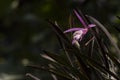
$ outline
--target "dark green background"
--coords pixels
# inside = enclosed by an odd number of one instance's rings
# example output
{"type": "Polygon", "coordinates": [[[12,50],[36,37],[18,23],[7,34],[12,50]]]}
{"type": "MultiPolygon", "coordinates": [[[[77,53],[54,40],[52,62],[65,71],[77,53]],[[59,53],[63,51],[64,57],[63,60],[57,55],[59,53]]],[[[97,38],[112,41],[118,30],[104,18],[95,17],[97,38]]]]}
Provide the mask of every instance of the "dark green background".
{"type": "Polygon", "coordinates": [[[50,80],[50,78],[48,75],[41,71],[36,71],[32,69],[26,68],[25,65],[32,64],[42,64],[46,61],[43,61],[40,57],[41,50],[44,49],[57,52],[58,47],[59,48],[55,35],[50,26],[46,21],[46,19],[50,19],[54,21],[57,21],[58,23],[62,28],[64,31],[69,26],[68,21],[69,16],[72,11],[73,7],[77,7],[83,11],[83,13],[90,15],[94,17],[106,26],[108,30],[112,33],[116,40],[118,44],[120,44],[119,39],[120,41],[120,37],[119,32],[116,31],[114,27],[120,27],[120,20],[115,16],[120,16],[120,0],[0,0],[0,80],[23,80],[26,78],[29,80],[29,78],[25,77],[25,73],[29,72],[41,78],[41,80],[48,80],[47,77],[48,76],[50,80]],[[18,78],[13,78],[16,77],[18,78]]]}

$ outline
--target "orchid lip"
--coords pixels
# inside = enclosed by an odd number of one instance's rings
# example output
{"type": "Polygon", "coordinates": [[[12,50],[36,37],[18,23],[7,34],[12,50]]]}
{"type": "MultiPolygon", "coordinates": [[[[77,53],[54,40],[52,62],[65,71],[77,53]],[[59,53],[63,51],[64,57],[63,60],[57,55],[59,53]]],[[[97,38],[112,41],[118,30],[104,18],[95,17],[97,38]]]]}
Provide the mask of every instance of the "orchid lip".
{"type": "MultiPolygon", "coordinates": [[[[70,29],[69,29],[65,31],[64,32],[64,33],[73,32],[74,31],[73,35],[73,39],[72,44],[73,44],[77,41],[81,41],[85,34],[87,34],[88,30],[88,28],[72,28],[70,29]]],[[[90,24],[89,27],[90,28],[94,27],[95,25],[94,24],[90,24]]]]}

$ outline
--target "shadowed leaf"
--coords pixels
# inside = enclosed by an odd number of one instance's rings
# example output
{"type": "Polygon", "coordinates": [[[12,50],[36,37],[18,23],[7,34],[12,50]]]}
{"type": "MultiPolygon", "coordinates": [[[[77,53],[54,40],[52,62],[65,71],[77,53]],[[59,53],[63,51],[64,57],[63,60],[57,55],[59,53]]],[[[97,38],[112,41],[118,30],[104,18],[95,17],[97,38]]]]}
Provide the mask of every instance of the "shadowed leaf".
{"type": "Polygon", "coordinates": [[[104,73],[108,73],[112,76],[118,80],[120,80],[120,78],[112,72],[106,68],[104,67],[100,64],[91,58],[88,57],[82,54],[80,54],[83,58],[88,60],[88,64],[92,67],[98,70],[99,70],[104,73]]]}
{"type": "Polygon", "coordinates": [[[62,77],[66,79],[73,80],[73,78],[71,78],[68,74],[62,73],[61,73],[58,71],[52,68],[50,68],[43,66],[45,67],[41,66],[31,65],[26,67],[30,67],[38,70],[43,70],[54,74],[58,76],[62,77]]]}
{"type": "Polygon", "coordinates": [[[61,56],[60,55],[51,53],[47,51],[43,50],[44,53],[53,59],[57,62],[63,64],[61,65],[71,66],[69,62],[66,58],[64,58],[61,56]]]}
{"type": "Polygon", "coordinates": [[[49,20],[46,20],[53,26],[51,26],[54,30],[56,34],[57,32],[57,36],[58,34],[60,38],[64,40],[67,44],[71,44],[71,43],[67,37],[65,35],[58,25],[49,20]]]}
{"type": "Polygon", "coordinates": [[[94,18],[90,16],[87,17],[92,21],[93,21],[93,23],[97,25],[106,35],[109,39],[112,45],[114,46],[119,57],[120,59],[120,50],[117,45],[114,41],[111,35],[105,27],[98,21],[94,18]]]}

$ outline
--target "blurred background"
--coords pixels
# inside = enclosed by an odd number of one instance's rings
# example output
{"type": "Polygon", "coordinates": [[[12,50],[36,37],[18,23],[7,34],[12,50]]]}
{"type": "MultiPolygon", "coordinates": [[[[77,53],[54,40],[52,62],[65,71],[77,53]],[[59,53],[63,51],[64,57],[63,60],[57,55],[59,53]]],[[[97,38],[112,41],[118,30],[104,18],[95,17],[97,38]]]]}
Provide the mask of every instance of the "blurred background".
{"type": "Polygon", "coordinates": [[[52,77],[50,77],[49,73],[48,73],[41,71],[36,71],[32,69],[30,69],[26,67],[25,66],[29,64],[43,64],[46,62],[40,58],[40,54],[43,52],[40,50],[45,49],[51,51],[57,52],[59,46],[57,42],[56,36],[47,22],[46,19],[50,19],[53,21],[57,21],[63,30],[67,29],[69,20],[68,19],[74,7],[77,7],[83,11],[83,13],[90,15],[94,17],[106,26],[106,27],[112,34],[117,44],[120,44],[119,39],[120,41],[120,36],[116,29],[120,29],[120,20],[115,16],[120,16],[120,0],[0,0],[0,80],[33,80],[28,77],[25,77],[25,74],[29,72],[38,77],[42,80],[52,80],[52,77]]]}

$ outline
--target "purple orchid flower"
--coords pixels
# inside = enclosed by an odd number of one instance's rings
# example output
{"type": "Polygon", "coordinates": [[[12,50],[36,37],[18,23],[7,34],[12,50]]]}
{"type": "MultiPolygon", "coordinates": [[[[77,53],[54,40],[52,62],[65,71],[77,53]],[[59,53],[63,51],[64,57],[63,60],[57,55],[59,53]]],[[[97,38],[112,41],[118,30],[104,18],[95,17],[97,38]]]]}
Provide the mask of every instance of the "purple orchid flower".
{"type": "Polygon", "coordinates": [[[95,24],[91,24],[87,25],[80,15],[77,13],[78,12],[74,10],[74,12],[77,17],[84,27],[85,28],[72,28],[65,31],[64,32],[64,33],[73,32],[74,32],[73,35],[72,45],[73,43],[74,45],[76,41],[81,41],[84,36],[88,31],[88,29],[96,26],[95,24]]]}

